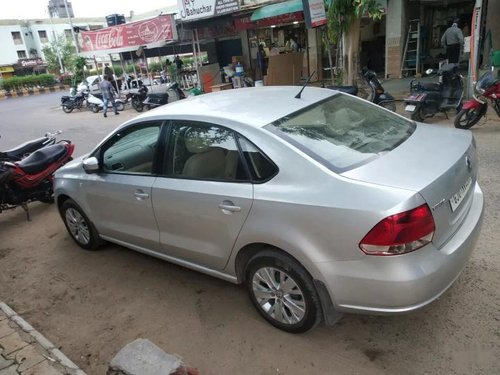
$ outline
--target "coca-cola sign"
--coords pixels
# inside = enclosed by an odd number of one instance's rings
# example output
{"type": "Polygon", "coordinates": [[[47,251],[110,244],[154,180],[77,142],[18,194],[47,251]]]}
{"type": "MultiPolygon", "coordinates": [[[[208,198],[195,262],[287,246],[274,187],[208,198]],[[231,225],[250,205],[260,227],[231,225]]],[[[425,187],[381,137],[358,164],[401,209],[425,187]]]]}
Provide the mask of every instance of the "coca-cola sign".
{"type": "Polygon", "coordinates": [[[83,31],[78,34],[78,39],[79,49],[81,53],[88,54],[92,52],[116,53],[133,50],[143,46],[149,47],[154,46],[159,46],[168,41],[172,41],[177,39],[177,35],[174,20],[172,15],[162,15],[155,18],[136,22],[109,27],[94,31],[83,31]]]}

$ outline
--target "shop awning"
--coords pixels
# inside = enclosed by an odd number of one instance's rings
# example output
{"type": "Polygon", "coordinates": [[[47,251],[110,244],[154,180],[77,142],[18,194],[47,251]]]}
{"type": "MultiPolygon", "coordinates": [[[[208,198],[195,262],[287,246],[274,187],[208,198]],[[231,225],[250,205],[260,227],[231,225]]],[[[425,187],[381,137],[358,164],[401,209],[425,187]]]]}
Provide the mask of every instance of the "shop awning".
{"type": "Polygon", "coordinates": [[[285,14],[299,12],[303,11],[303,5],[302,0],[289,0],[284,2],[268,5],[260,8],[254,11],[251,17],[251,21],[253,22],[267,18],[279,16],[285,14]]]}

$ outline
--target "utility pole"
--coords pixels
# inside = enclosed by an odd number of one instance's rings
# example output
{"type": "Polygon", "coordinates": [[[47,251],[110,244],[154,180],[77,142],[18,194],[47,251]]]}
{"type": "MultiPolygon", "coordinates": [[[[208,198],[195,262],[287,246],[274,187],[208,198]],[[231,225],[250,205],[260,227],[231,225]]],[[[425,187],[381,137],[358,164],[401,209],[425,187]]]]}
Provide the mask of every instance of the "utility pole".
{"type": "Polygon", "coordinates": [[[77,54],[79,53],[79,48],[73,25],[71,18],[71,16],[69,13],[68,9],[67,0],[64,0],[64,3],[68,19],[70,24],[71,32],[75,46],[77,54]]]}

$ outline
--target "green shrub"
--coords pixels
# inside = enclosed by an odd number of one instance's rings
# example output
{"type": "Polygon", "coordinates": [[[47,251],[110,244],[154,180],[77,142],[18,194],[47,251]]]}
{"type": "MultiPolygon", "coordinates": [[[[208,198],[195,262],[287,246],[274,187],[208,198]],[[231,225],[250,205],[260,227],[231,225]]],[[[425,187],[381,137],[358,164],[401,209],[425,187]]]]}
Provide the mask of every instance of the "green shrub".
{"type": "Polygon", "coordinates": [[[115,71],[115,75],[118,77],[122,75],[123,74],[123,70],[121,66],[113,65],[114,71],[115,71]]]}

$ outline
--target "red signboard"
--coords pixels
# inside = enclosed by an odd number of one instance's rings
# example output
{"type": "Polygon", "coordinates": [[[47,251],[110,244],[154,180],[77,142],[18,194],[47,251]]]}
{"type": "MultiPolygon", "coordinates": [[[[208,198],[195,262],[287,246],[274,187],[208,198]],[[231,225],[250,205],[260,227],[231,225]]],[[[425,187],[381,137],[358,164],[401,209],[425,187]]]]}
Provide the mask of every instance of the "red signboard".
{"type": "Polygon", "coordinates": [[[78,39],[79,49],[82,54],[93,54],[116,53],[135,50],[142,46],[151,48],[163,45],[168,41],[172,41],[177,39],[177,35],[173,15],[162,15],[155,18],[105,28],[94,31],[81,31],[78,35],[78,39]]]}
{"type": "Polygon", "coordinates": [[[235,26],[236,30],[243,30],[253,28],[276,26],[293,23],[294,22],[303,20],[303,12],[294,12],[272,17],[264,18],[254,22],[251,21],[251,16],[243,17],[239,18],[235,18],[235,26]]]}

